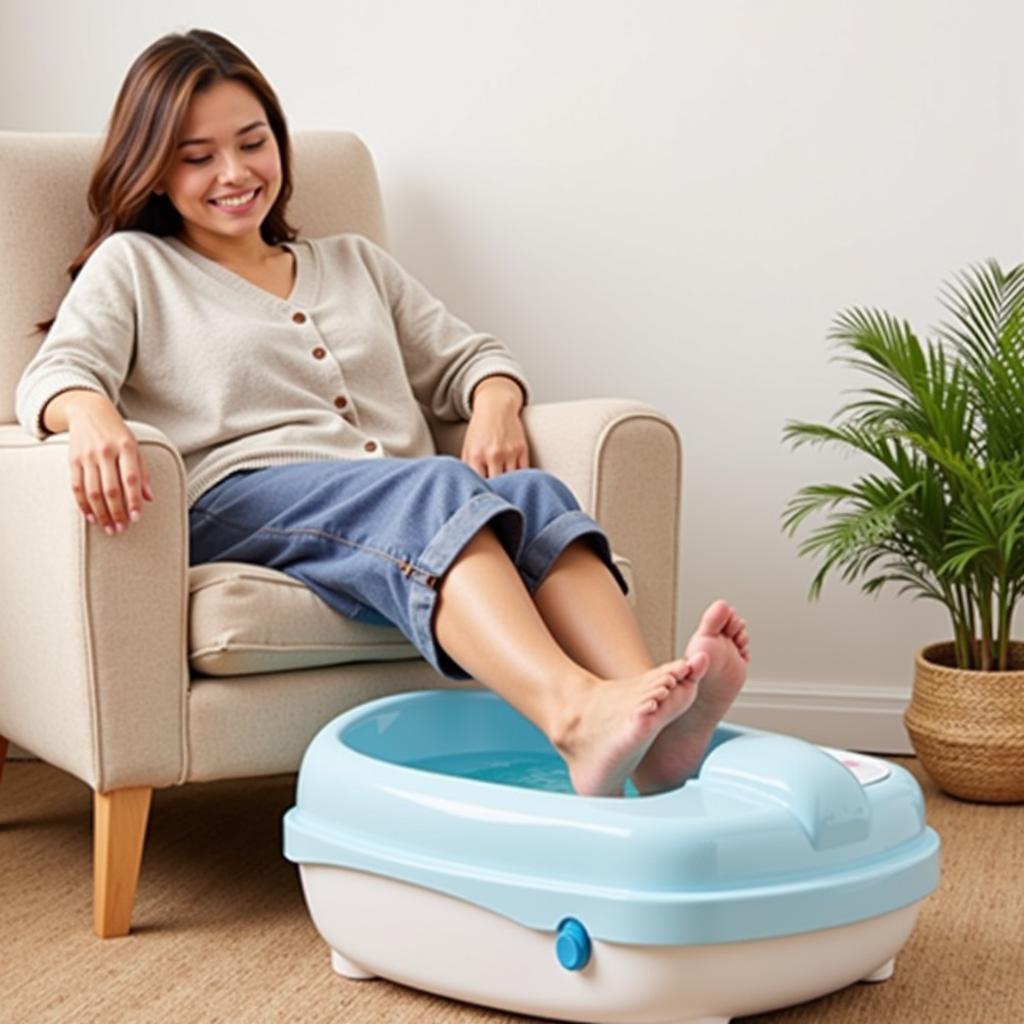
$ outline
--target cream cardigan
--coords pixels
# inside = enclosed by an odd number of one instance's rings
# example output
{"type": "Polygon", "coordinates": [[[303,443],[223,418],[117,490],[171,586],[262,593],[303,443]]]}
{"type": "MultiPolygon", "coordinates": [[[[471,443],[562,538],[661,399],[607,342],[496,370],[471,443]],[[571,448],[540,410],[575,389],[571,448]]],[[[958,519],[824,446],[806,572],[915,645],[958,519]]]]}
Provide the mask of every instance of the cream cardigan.
{"type": "Polygon", "coordinates": [[[62,391],[83,387],[106,394],[126,419],[142,421],[163,431],[182,453],[188,478],[187,501],[190,508],[203,492],[233,471],[316,459],[427,456],[435,452],[421,404],[442,420],[469,419],[472,390],[483,378],[498,374],[516,379],[529,401],[529,383],[502,343],[455,318],[385,251],[361,236],[349,234],[285,243],[295,256],[296,276],[292,293],[282,300],[177,240],[137,231],[121,231],[105,239],[84,265],[59,307],[54,325],[18,383],[16,413],[24,428],[41,439],[49,435],[40,418],[47,402],[62,391]]]}

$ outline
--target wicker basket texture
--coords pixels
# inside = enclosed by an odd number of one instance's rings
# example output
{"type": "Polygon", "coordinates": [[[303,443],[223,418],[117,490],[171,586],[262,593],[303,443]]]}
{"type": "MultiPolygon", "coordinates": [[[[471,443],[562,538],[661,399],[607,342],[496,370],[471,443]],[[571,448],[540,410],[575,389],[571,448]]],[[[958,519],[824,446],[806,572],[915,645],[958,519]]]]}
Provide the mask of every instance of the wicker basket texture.
{"type": "Polygon", "coordinates": [[[921,649],[916,658],[913,698],[903,718],[921,764],[943,790],[962,799],[992,803],[1024,802],[1024,642],[1013,642],[1010,648],[1010,669],[1001,673],[957,669],[953,643],[934,644],[921,649]]]}

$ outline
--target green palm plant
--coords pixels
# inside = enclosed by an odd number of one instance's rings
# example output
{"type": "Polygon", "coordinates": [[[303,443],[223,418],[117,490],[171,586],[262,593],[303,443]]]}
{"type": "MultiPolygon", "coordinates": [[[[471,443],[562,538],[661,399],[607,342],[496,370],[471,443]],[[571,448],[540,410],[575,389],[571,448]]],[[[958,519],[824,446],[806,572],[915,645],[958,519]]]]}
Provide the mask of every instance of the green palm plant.
{"type": "Polygon", "coordinates": [[[791,536],[812,513],[823,513],[824,520],[800,546],[799,553],[823,559],[809,591],[814,600],[834,569],[848,582],[861,578],[863,591],[874,594],[887,584],[898,584],[899,592],[942,603],[951,617],[958,666],[966,669],[1007,670],[1012,615],[1024,589],[1024,264],[1005,272],[991,259],[957,275],[944,286],[939,300],[951,318],[935,329],[935,338],[920,341],[907,322],[881,311],[854,308],[838,314],[828,335],[844,352],[835,359],[869,375],[876,386],[859,388],[857,400],[842,406],[829,425],[788,421],[783,436],[794,449],[804,444],[831,445],[868,455],[882,470],[865,474],[850,485],[826,484],[805,486],[787,503],[782,527],[791,536]]]}

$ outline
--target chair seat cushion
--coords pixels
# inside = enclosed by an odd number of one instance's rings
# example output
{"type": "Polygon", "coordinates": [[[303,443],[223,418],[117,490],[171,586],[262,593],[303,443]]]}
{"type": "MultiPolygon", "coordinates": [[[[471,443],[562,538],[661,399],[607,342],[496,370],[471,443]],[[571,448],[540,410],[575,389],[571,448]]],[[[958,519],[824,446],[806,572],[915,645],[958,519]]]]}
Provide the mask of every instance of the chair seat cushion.
{"type": "MultiPolygon", "coordinates": [[[[277,672],[354,662],[394,661],[420,658],[419,652],[398,629],[357,623],[337,613],[302,583],[277,570],[241,562],[213,562],[189,568],[189,662],[195,675],[230,676],[277,672]]],[[[613,556],[629,587],[630,602],[635,596],[629,560],[613,556]]]]}
{"type": "Polygon", "coordinates": [[[350,662],[413,659],[421,656],[398,629],[357,623],[334,611],[304,584],[277,570],[240,562],[213,562],[189,568],[190,609],[189,658],[193,671],[206,675],[227,676],[280,671],[350,662]]]}

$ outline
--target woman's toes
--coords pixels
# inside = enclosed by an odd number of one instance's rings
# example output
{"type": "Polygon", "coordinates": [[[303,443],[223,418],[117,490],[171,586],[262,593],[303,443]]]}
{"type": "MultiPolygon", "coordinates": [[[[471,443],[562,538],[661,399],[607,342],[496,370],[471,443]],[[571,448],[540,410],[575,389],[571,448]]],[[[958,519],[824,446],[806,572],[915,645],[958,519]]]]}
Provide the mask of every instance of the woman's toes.
{"type": "Polygon", "coordinates": [[[668,697],[673,687],[663,681],[643,694],[639,707],[642,714],[649,714],[657,711],[668,697]]]}
{"type": "Polygon", "coordinates": [[[678,685],[686,682],[692,676],[692,668],[689,661],[685,661],[680,669],[675,670],[672,672],[674,683],[678,685]]]}
{"type": "Polygon", "coordinates": [[[688,664],[689,670],[687,678],[693,681],[698,681],[705,673],[709,667],[711,662],[710,654],[703,650],[699,650],[688,656],[688,664]]]}
{"type": "Polygon", "coordinates": [[[702,617],[697,630],[698,635],[711,636],[718,636],[734,614],[733,608],[723,599],[718,599],[707,608],[702,617]]]}
{"type": "Polygon", "coordinates": [[[667,695],[669,691],[675,684],[675,679],[670,673],[663,673],[648,681],[645,696],[667,695]]]}
{"type": "Polygon", "coordinates": [[[688,677],[697,682],[706,673],[710,665],[710,657],[706,651],[697,651],[689,659],[690,672],[688,677]]]}
{"type": "Polygon", "coordinates": [[[747,625],[746,621],[736,615],[727,632],[727,635],[734,639],[746,630],[747,625]]]}

